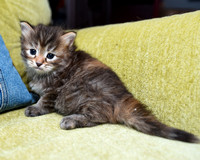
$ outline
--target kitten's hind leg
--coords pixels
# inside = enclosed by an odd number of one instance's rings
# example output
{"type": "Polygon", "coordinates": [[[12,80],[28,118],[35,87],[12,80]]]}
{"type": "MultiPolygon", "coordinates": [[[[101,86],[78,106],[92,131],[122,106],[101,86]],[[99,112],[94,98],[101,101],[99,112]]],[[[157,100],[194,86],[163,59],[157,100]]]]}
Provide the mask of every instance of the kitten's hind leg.
{"type": "Polygon", "coordinates": [[[66,129],[66,130],[70,129],[79,128],[86,127],[90,127],[98,125],[97,123],[93,122],[92,122],[88,119],[89,118],[85,116],[80,114],[71,114],[73,115],[66,116],[63,118],[60,124],[61,129],[66,129]]]}

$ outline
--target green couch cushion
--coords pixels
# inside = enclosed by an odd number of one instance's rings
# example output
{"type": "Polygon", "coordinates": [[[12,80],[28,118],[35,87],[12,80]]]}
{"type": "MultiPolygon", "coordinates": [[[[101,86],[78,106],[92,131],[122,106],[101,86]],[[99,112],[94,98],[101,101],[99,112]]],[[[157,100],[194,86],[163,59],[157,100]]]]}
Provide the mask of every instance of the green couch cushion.
{"type": "Polygon", "coordinates": [[[190,144],[147,135],[124,126],[107,124],[89,128],[70,130],[61,130],[59,126],[62,116],[54,113],[43,116],[31,118],[24,116],[24,109],[20,109],[20,110],[9,112],[0,116],[0,142],[1,146],[0,151],[0,159],[5,160],[198,160],[200,156],[200,144],[190,144]]]}

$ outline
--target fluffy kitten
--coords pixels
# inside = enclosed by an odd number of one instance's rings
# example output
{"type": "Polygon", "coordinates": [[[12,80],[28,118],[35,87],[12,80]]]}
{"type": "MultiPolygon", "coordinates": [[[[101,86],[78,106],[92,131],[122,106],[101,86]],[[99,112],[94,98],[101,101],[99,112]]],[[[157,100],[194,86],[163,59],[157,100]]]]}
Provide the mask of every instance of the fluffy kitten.
{"type": "Polygon", "coordinates": [[[199,142],[198,138],[191,134],[184,131],[169,127],[159,121],[146,109],[144,105],[134,98],[132,94],[128,91],[117,75],[107,66],[83,51],[75,51],[74,41],[77,33],[71,32],[67,33],[59,27],[52,27],[41,25],[35,26],[35,27],[25,22],[21,22],[22,35],[21,38],[21,54],[27,68],[27,74],[30,81],[30,88],[35,92],[40,95],[39,101],[35,104],[26,108],[25,115],[30,117],[43,115],[53,112],[65,115],[60,124],[61,129],[72,129],[80,127],[89,127],[101,124],[108,123],[116,124],[117,123],[126,125],[144,133],[161,137],[188,142],[199,142]]]}

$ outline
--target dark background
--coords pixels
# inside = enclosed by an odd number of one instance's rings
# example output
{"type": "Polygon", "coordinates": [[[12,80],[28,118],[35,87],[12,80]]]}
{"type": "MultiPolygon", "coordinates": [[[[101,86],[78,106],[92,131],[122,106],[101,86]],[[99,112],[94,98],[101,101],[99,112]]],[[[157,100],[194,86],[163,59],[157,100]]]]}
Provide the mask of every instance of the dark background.
{"type": "Polygon", "coordinates": [[[147,19],[160,17],[183,13],[198,10],[200,9],[200,0],[49,0],[52,11],[52,25],[60,25],[68,29],[78,29],[93,26],[111,24],[127,22],[136,21],[147,19]]]}

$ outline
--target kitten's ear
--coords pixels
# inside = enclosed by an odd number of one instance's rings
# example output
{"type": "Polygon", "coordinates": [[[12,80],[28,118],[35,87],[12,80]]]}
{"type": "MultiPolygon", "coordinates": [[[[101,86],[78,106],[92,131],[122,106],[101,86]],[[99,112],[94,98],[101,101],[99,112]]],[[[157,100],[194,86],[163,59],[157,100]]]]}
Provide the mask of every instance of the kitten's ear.
{"type": "Polygon", "coordinates": [[[34,31],[31,25],[26,22],[20,22],[21,28],[21,32],[24,37],[25,37],[29,35],[30,35],[31,32],[35,32],[34,31]]]}
{"type": "Polygon", "coordinates": [[[76,33],[74,32],[69,32],[61,36],[61,38],[64,44],[70,47],[74,44],[75,36],[76,38],[76,33]]]}

